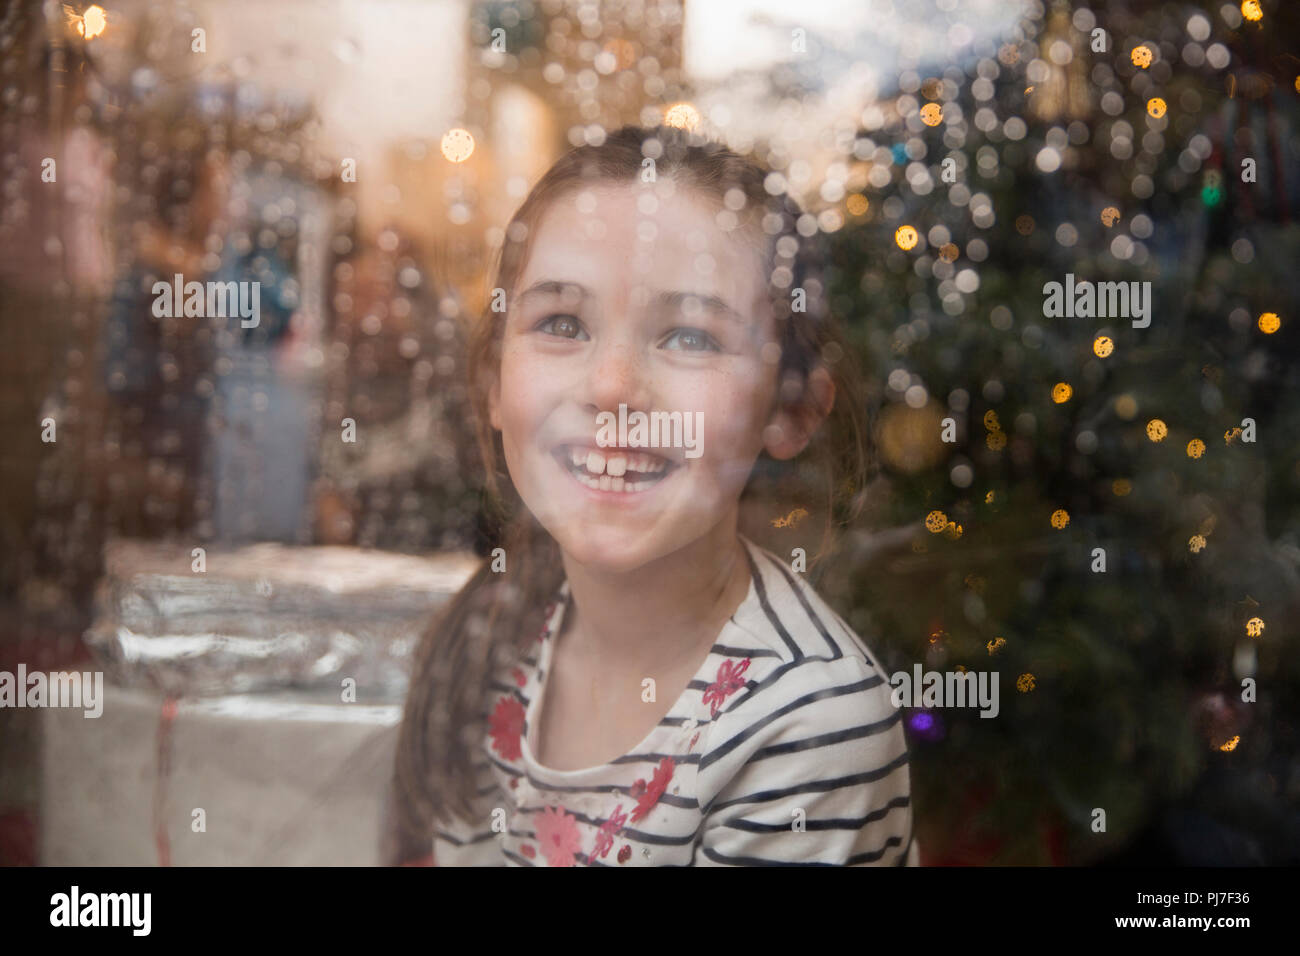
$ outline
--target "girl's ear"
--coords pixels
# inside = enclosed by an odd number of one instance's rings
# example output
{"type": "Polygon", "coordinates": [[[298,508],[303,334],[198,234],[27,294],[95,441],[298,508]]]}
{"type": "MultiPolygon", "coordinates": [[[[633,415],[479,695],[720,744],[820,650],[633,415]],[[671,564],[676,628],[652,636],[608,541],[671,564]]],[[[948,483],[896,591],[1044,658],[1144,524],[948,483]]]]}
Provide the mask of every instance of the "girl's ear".
{"type": "Polygon", "coordinates": [[[818,365],[810,372],[802,401],[794,405],[779,405],[763,435],[765,448],[772,457],[779,460],[787,460],[801,453],[834,407],[836,389],[829,371],[822,365],[818,365]]]}

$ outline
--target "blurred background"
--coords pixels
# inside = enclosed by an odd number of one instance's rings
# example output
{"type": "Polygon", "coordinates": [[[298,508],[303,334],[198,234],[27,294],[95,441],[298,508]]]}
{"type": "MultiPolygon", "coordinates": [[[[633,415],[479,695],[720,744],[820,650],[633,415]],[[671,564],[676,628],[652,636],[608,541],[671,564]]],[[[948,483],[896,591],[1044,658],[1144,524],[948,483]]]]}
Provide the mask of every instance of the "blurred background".
{"type": "MultiPolygon", "coordinates": [[[[13,0],[0,17],[0,425],[0,671],[105,670],[105,715],[89,721],[77,710],[0,709],[0,864],[377,863],[407,657],[421,625],[489,549],[463,375],[466,328],[487,301],[489,260],[527,190],[561,153],[627,123],[684,125],[758,157],[803,205],[831,255],[831,299],[867,374],[877,470],[840,558],[809,577],[893,669],[999,670],[1002,712],[908,709],[917,828],[925,864],[1294,864],[1300,861],[1300,770],[1294,644],[1300,601],[1300,415],[1296,321],[1300,314],[1300,13],[1282,0],[1222,3],[833,0],[390,0],[50,3],[13,0]],[[1152,283],[1152,321],[1045,317],[1043,285],[1077,279],[1152,283]],[[260,281],[262,321],[152,314],[154,281],[260,281]]],[[[775,508],[762,542],[780,553],[817,544],[816,522],[777,521],[805,502],[775,508]]]]}

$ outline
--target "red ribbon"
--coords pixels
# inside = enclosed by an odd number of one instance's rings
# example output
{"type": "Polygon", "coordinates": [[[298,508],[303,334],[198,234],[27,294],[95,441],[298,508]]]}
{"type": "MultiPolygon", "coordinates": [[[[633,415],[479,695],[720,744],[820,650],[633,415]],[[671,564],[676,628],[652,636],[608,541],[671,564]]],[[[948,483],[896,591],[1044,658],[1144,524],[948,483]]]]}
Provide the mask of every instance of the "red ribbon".
{"type": "Polygon", "coordinates": [[[159,866],[170,867],[170,843],[166,825],[166,784],[170,775],[172,746],[172,731],[178,708],[176,697],[166,696],[161,709],[156,741],[157,767],[153,798],[153,816],[155,844],[159,866]]]}

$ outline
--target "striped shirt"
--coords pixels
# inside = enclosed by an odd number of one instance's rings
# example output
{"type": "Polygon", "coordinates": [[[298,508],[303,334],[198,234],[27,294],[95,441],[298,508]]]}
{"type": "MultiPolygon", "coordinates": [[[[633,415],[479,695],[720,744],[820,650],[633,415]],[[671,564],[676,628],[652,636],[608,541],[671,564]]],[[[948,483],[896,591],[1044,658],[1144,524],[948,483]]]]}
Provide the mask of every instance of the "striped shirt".
{"type": "Polygon", "coordinates": [[[436,865],[654,865],[919,865],[919,850],[912,837],[908,755],[900,710],[893,706],[887,675],[864,643],[804,581],[770,553],[744,538],[752,581],[746,598],[723,628],[703,665],[660,723],[629,753],[601,766],[561,772],[542,765],[534,758],[529,732],[536,724],[553,646],[570,599],[567,581],[561,586],[535,649],[518,666],[504,670],[492,685],[482,759],[477,768],[479,811],[474,819],[438,829],[433,844],[436,865]]]}

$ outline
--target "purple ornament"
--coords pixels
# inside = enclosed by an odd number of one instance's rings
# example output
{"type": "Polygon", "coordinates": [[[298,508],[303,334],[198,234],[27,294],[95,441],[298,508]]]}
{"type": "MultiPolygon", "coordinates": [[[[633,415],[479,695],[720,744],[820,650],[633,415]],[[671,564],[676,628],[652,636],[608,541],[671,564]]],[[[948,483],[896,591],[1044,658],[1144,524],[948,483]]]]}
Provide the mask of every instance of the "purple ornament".
{"type": "Polygon", "coordinates": [[[943,739],[945,732],[941,717],[936,713],[930,710],[922,709],[913,712],[908,719],[907,723],[914,736],[920,739],[935,741],[943,739]]]}

